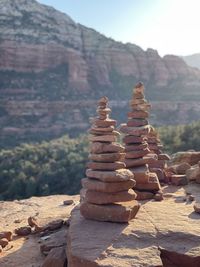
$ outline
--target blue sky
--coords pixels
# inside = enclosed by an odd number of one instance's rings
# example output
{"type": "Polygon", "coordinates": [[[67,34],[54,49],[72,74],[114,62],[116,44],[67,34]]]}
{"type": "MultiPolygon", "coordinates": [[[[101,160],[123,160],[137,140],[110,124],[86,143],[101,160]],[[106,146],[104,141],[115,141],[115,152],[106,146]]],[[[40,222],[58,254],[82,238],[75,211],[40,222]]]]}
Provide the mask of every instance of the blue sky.
{"type": "Polygon", "coordinates": [[[200,0],[39,0],[39,2],[53,7],[69,15],[75,21],[89,27],[93,28],[109,37],[111,37],[118,41],[135,43],[140,46],[145,50],[149,47],[157,49],[161,56],[167,54],[186,55],[200,52],[200,39],[199,35],[200,23],[200,0]]]}

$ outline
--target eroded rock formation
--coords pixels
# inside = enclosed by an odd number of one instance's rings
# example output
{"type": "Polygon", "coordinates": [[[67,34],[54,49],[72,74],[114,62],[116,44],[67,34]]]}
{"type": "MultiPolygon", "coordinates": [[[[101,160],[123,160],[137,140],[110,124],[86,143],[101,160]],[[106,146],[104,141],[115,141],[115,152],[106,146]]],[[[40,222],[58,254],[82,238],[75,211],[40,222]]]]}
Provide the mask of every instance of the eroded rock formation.
{"type": "MultiPolygon", "coordinates": [[[[145,51],[136,45],[117,42],[100,34],[93,30],[76,23],[68,16],[50,7],[40,4],[34,0],[0,0],[0,7],[0,119],[1,128],[0,133],[2,145],[19,143],[20,141],[44,139],[61,135],[67,131],[79,130],[88,128],[88,118],[91,111],[93,112],[95,107],[95,100],[103,94],[108,95],[111,100],[120,101],[117,105],[122,105],[121,101],[126,100],[129,95],[129,90],[136,81],[143,80],[148,86],[147,94],[150,99],[160,100],[153,105],[154,113],[153,119],[157,122],[177,123],[174,119],[170,121],[170,114],[175,111],[177,115],[177,122],[183,123],[199,117],[199,101],[196,96],[199,91],[200,79],[200,71],[187,66],[181,58],[174,56],[166,56],[162,59],[155,50],[151,49],[145,51]],[[194,100],[188,104],[185,99],[194,100]]],[[[113,111],[114,116],[122,122],[124,118],[119,109],[113,111]]],[[[123,108],[128,105],[124,102],[123,108]]]]}

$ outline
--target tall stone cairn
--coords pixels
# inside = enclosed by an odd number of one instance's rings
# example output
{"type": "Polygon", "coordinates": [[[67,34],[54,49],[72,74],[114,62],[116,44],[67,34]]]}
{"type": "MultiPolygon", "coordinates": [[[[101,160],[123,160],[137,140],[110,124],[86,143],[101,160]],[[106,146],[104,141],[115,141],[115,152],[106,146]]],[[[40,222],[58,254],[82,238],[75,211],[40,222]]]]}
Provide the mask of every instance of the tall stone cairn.
{"type": "Polygon", "coordinates": [[[88,161],[86,173],[87,178],[82,179],[82,190],[83,199],[80,206],[80,212],[85,218],[99,221],[120,222],[128,222],[136,216],[140,206],[136,200],[136,194],[132,188],[134,187],[136,183],[132,172],[126,169],[124,161],[125,154],[123,146],[116,142],[120,133],[115,130],[116,121],[109,118],[109,114],[111,110],[108,106],[108,97],[102,97],[98,102],[97,112],[98,116],[94,119],[91,127],[89,131],[91,135],[89,138],[90,142],[90,152],[89,156],[90,162],[88,161]]]}
{"type": "Polygon", "coordinates": [[[167,181],[167,178],[165,174],[165,170],[167,167],[167,162],[170,158],[169,155],[163,153],[162,150],[163,146],[161,143],[161,141],[157,132],[154,128],[154,127],[150,126],[150,131],[147,137],[147,140],[149,148],[151,152],[156,154],[158,158],[156,161],[149,163],[149,168],[151,172],[155,172],[157,175],[159,179],[159,181],[163,182],[167,181]]]}
{"type": "Polygon", "coordinates": [[[128,122],[125,124],[121,124],[120,131],[125,134],[123,141],[125,144],[125,162],[127,169],[134,173],[134,178],[136,182],[134,188],[137,194],[137,199],[141,200],[154,198],[160,200],[162,199],[162,193],[159,181],[157,176],[155,173],[151,173],[149,170],[148,164],[156,161],[157,156],[150,154],[150,150],[148,146],[147,137],[150,131],[150,126],[148,120],[149,115],[149,111],[151,107],[147,101],[144,96],[144,86],[140,81],[133,90],[133,96],[130,102],[131,111],[128,114],[128,122]]]}

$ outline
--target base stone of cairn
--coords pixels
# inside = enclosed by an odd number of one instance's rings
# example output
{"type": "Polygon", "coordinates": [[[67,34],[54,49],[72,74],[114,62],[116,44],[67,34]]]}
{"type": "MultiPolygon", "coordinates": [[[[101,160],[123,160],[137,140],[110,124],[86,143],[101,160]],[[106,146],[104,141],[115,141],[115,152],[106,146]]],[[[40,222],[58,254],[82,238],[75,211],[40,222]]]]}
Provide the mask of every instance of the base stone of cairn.
{"type": "Polygon", "coordinates": [[[121,124],[120,131],[126,136],[122,139],[125,144],[125,163],[127,168],[134,174],[134,178],[136,182],[134,189],[137,194],[137,199],[139,200],[150,199],[156,197],[156,199],[162,199],[162,193],[159,181],[157,175],[154,173],[149,171],[149,164],[156,162],[157,156],[152,154],[147,141],[147,137],[150,131],[150,126],[148,121],[150,105],[147,101],[144,96],[144,87],[142,83],[138,83],[133,91],[133,96],[130,102],[131,110],[128,114],[128,122],[125,124],[121,124]]]}
{"type": "Polygon", "coordinates": [[[80,213],[87,219],[100,221],[119,222],[127,222],[134,218],[139,210],[140,206],[136,200],[136,194],[132,188],[135,186],[136,182],[135,182],[133,173],[125,168],[126,166],[124,162],[125,154],[124,147],[117,143],[117,137],[121,134],[115,130],[116,121],[109,118],[110,108],[108,108],[108,101],[107,97],[104,97],[99,100],[97,111],[98,116],[93,121],[92,127],[88,132],[92,135],[89,137],[90,143],[90,153],[89,157],[90,161],[87,165],[86,176],[87,178],[82,179],[82,185],[81,196],[82,200],[80,206],[80,213]]]}
{"type": "Polygon", "coordinates": [[[167,166],[167,164],[166,162],[170,159],[169,155],[162,153],[162,150],[163,146],[161,143],[161,141],[158,134],[155,129],[151,126],[150,129],[150,131],[147,137],[147,140],[149,148],[151,152],[152,153],[156,154],[158,158],[155,162],[149,163],[149,167],[151,171],[156,173],[159,179],[159,181],[161,181],[163,182],[167,180],[165,176],[165,170],[167,166]]]}

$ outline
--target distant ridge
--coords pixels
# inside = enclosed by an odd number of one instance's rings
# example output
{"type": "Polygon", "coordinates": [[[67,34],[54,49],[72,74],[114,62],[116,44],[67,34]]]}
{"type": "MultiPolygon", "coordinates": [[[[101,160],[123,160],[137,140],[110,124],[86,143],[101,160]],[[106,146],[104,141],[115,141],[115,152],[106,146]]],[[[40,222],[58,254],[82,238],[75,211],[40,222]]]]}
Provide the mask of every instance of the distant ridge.
{"type": "Polygon", "coordinates": [[[182,57],[186,63],[190,66],[195,67],[199,69],[200,69],[200,53],[196,53],[196,54],[185,56],[182,57]]]}

